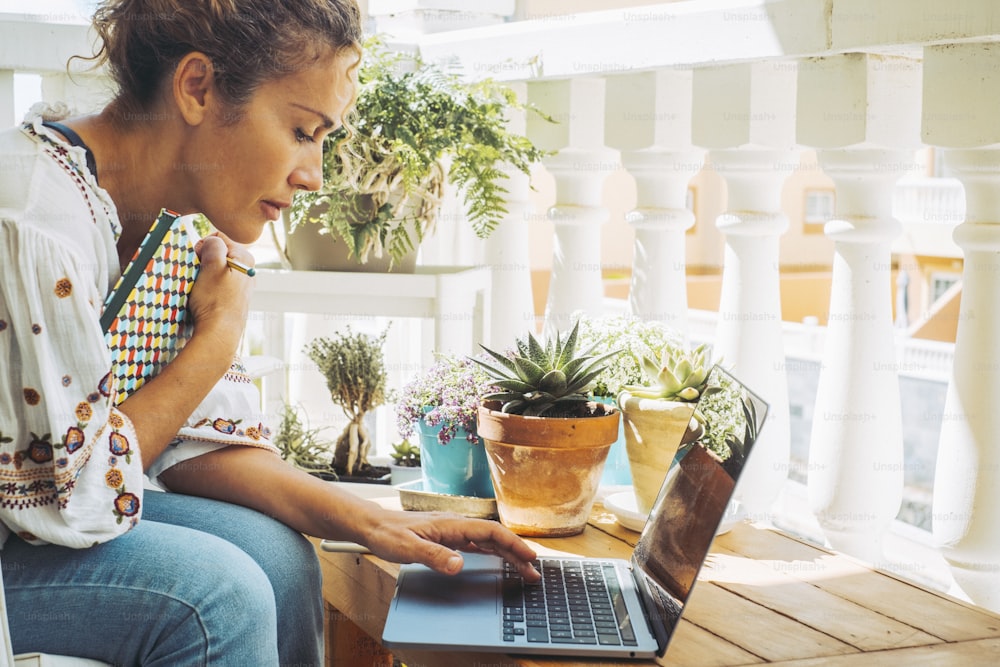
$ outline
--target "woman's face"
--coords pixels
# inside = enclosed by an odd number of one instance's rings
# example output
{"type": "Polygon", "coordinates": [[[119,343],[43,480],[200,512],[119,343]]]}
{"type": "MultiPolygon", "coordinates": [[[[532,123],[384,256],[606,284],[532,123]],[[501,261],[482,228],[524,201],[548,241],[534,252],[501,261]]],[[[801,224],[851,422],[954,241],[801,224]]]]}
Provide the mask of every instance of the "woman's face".
{"type": "Polygon", "coordinates": [[[247,104],[240,108],[219,111],[206,125],[207,132],[200,131],[194,164],[204,165],[190,174],[195,206],[206,215],[216,228],[239,243],[251,243],[259,237],[266,221],[279,219],[281,210],[289,206],[296,190],[317,190],[322,184],[322,146],[324,137],[340,125],[340,118],[352,100],[354,84],[348,73],[358,56],[348,52],[319,60],[314,64],[262,85],[247,104]]]}

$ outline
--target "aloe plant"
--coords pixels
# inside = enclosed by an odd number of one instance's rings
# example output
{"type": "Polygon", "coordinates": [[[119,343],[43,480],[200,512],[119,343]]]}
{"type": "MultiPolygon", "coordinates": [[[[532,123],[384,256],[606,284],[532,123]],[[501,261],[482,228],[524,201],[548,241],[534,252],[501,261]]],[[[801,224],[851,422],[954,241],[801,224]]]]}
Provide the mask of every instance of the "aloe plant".
{"type": "Polygon", "coordinates": [[[483,401],[496,400],[502,402],[501,412],[529,416],[575,416],[580,404],[590,400],[589,389],[594,380],[604,369],[608,360],[621,353],[619,349],[595,357],[593,347],[583,352],[577,352],[579,321],[564,339],[560,332],[546,340],[544,347],[530,332],[515,342],[515,349],[508,356],[481,346],[495,363],[479,359],[472,359],[485,369],[502,391],[483,396],[483,401]]]}
{"type": "Polygon", "coordinates": [[[623,388],[636,398],[658,399],[691,402],[697,401],[706,387],[708,374],[711,367],[707,357],[707,344],[702,344],[692,350],[687,348],[669,344],[661,348],[655,356],[644,355],[641,364],[646,383],[635,385],[627,385],[623,388]]]}

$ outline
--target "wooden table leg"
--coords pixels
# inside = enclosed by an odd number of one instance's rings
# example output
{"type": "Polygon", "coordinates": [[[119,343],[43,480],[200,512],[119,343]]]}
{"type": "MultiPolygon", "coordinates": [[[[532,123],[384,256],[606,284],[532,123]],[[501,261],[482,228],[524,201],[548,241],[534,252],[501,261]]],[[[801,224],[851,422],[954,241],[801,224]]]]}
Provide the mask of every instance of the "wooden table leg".
{"type": "Polygon", "coordinates": [[[366,633],[347,616],[326,602],[326,630],[325,635],[327,667],[393,667],[394,663],[392,655],[381,646],[378,641],[366,633]]]}

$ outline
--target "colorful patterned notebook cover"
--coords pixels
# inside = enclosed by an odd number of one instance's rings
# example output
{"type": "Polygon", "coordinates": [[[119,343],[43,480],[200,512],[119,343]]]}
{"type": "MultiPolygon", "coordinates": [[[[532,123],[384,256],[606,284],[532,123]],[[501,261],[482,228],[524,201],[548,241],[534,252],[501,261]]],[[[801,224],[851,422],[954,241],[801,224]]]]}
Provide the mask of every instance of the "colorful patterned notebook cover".
{"type": "Polygon", "coordinates": [[[187,298],[193,285],[200,261],[194,249],[199,235],[191,226],[190,220],[164,208],[106,300],[101,321],[112,356],[111,390],[114,404],[120,403],[174,358],[192,333],[185,316],[187,298]]]}

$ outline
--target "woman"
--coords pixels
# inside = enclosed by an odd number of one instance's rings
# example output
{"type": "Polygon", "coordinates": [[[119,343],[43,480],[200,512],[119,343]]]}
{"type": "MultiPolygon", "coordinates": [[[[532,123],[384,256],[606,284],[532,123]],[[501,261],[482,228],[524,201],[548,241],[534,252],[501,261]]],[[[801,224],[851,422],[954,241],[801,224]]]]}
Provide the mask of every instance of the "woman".
{"type": "Polygon", "coordinates": [[[337,127],[353,100],[352,71],[359,59],[359,11],[351,0],[104,0],[93,19],[102,44],[97,60],[107,66],[119,88],[113,101],[96,115],[59,119],[52,109],[0,135],[0,414],[0,474],[3,568],[14,649],[93,657],[113,664],[220,665],[318,664],[322,658],[320,582],[315,554],[301,534],[359,542],[387,560],[423,563],[447,574],[461,570],[459,549],[497,552],[535,580],[532,549],[499,524],[448,515],[390,512],[284,464],[256,428],[225,437],[204,437],[203,428],[218,411],[253,413],[253,397],[230,366],[243,331],[253,279],[227,267],[227,257],[252,266],[253,258],[246,248],[292,199],[296,191],[320,188],[322,139],[337,127]],[[206,215],[220,232],[199,242],[201,267],[188,303],[195,333],[172,362],[123,402],[113,407],[101,382],[111,364],[98,321],[101,302],[161,208],[206,215]],[[144,471],[174,493],[142,491],[144,471]]]}

